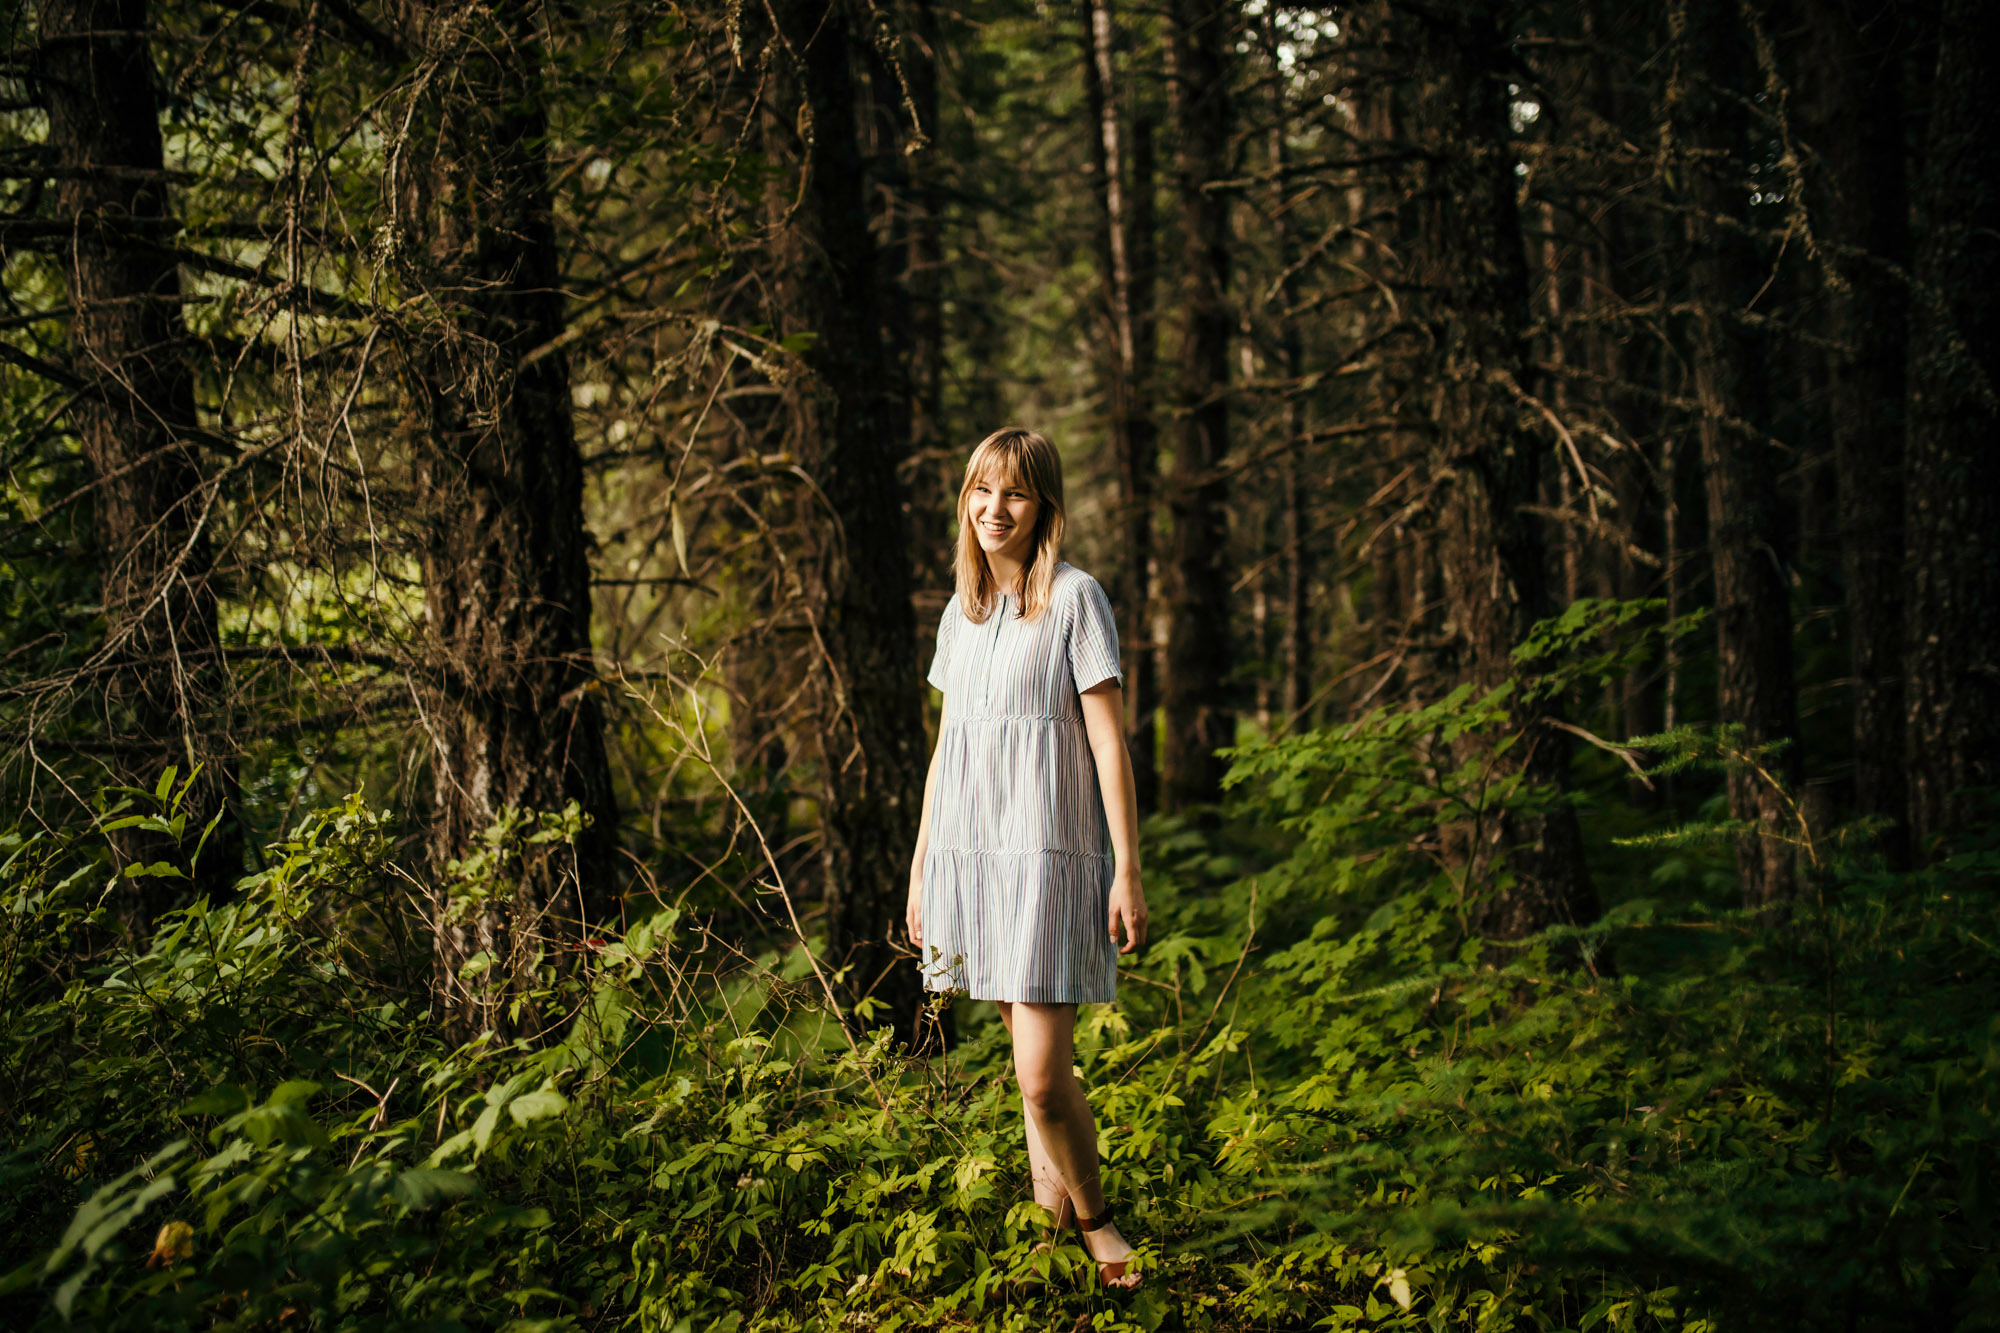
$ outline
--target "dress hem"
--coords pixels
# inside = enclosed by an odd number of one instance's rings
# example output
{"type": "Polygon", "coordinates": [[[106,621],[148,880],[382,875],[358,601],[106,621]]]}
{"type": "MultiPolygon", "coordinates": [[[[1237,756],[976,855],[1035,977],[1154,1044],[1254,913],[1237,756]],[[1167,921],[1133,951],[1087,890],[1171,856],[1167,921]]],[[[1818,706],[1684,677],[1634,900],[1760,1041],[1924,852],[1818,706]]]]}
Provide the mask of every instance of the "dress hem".
{"type": "Polygon", "coordinates": [[[1085,1004],[1114,1003],[1116,999],[1115,989],[1108,995],[1095,994],[1079,997],[1071,995],[1059,995],[1029,987],[1024,994],[977,994],[951,987],[932,987],[927,984],[925,988],[930,995],[947,993],[970,1000],[1005,1003],[1056,1004],[1085,1004]]]}

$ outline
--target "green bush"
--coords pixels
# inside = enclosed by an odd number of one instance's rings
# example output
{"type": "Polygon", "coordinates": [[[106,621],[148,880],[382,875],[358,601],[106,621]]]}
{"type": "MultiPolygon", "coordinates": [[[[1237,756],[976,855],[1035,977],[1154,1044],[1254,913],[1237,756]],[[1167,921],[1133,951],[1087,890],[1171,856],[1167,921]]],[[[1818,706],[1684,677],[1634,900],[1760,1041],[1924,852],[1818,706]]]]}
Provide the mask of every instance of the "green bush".
{"type": "MultiPolygon", "coordinates": [[[[851,1042],[821,1004],[796,941],[731,968],[695,917],[668,909],[540,974],[557,1032],[542,1042],[446,1042],[356,887],[390,875],[385,819],[354,801],[309,817],[227,901],[198,901],[164,919],[139,953],[106,929],[106,868],[85,838],[9,835],[3,852],[6,1147],[1,1312],[19,1328],[1133,1329],[1674,1329],[1979,1327],[1993,1308],[1996,847],[1977,844],[1921,875],[1871,866],[1862,837],[1809,829],[1808,895],[1780,920],[1717,909],[1687,887],[1739,831],[1719,822],[1655,831],[1615,855],[1651,871],[1605,887],[1612,908],[1593,925],[1501,947],[1470,932],[1470,905],[1506,885],[1504,863],[1465,868],[1441,836],[1479,811],[1556,800],[1450,748],[1461,734],[1508,738],[1505,692],[1448,698],[1237,752],[1228,823],[1218,832],[1162,820],[1147,829],[1156,940],[1111,1005],[1083,1011],[1077,1056],[1097,1111],[1108,1189],[1152,1276],[1132,1300],[1105,1298],[1074,1240],[1042,1250],[1002,1030],[971,1005],[950,1058],[914,1063],[875,1035],[851,1042]]],[[[1648,742],[1667,766],[1744,763],[1726,737],[1688,732],[1648,742]]],[[[1606,619],[1560,632],[1597,642],[1606,619]]],[[[143,796],[171,821],[167,790],[143,796]]]]}

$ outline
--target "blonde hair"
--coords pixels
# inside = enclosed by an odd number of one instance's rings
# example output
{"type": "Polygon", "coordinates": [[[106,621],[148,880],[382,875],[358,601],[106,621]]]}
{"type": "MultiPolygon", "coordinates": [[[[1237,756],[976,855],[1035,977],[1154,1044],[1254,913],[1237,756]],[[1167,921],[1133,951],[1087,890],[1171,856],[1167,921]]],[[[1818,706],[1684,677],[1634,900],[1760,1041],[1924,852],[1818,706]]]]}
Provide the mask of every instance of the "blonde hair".
{"type": "Polygon", "coordinates": [[[1033,620],[1049,605],[1065,522],[1061,460],[1053,444],[1039,432],[1017,427],[1005,427],[990,434],[974,450],[967,463],[957,507],[959,532],[955,562],[956,589],[963,614],[974,623],[983,623],[996,607],[1000,589],[968,513],[974,485],[991,474],[1003,488],[1016,487],[1029,493],[1038,503],[1036,527],[1022,580],[1021,615],[1033,620]]]}

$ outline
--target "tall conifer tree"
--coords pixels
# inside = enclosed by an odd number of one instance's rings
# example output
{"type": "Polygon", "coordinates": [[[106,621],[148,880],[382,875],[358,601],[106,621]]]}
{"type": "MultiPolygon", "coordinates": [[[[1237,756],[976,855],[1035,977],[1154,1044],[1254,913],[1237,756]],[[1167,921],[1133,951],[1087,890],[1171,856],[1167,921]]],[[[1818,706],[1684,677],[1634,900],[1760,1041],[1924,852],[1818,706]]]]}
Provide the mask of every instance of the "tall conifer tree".
{"type": "Polygon", "coordinates": [[[510,1026],[512,997],[531,987],[539,934],[570,935],[555,923],[609,914],[616,909],[616,818],[590,634],[589,539],[583,519],[583,473],[572,421],[571,380],[562,338],[567,322],[548,164],[541,13],[519,5],[412,0],[395,8],[395,34],[418,63],[407,138],[388,158],[402,274],[417,301],[399,332],[407,369],[427,630],[428,729],[435,809],[431,845],[439,863],[468,856],[504,811],[558,812],[573,801],[586,821],[571,854],[530,847],[510,898],[468,901],[441,895],[436,922],[438,990],[458,1023],[469,1031],[510,1026]]]}
{"type": "Polygon", "coordinates": [[[1219,469],[1230,447],[1229,356],[1233,319],[1228,301],[1231,261],[1228,194],[1216,187],[1230,172],[1230,54],[1237,24],[1234,0],[1175,0],[1171,18],[1174,65],[1173,97],[1181,235],[1181,297],[1186,323],[1182,338],[1173,468],[1167,486],[1170,533],[1166,559],[1167,635],[1162,696],[1166,734],[1161,752],[1160,799],[1164,809],[1177,810],[1219,798],[1223,765],[1216,750],[1234,743],[1235,716],[1229,698],[1231,650],[1227,568],[1228,536],[1227,491],[1219,469]]]}
{"type": "MultiPolygon", "coordinates": [[[[1410,127],[1429,169],[1416,200],[1416,243],[1431,361],[1433,429],[1431,468],[1440,481],[1437,523],[1447,611],[1459,677],[1485,690],[1500,686],[1515,674],[1514,649],[1552,608],[1545,532],[1536,513],[1544,446],[1520,400],[1530,382],[1529,286],[1509,128],[1508,34],[1502,26],[1505,5],[1483,1],[1442,10],[1411,11],[1402,20],[1414,61],[1410,127]]],[[[1501,815],[1497,828],[1516,882],[1473,906],[1475,916],[1493,937],[1516,938],[1556,923],[1581,922],[1597,912],[1573,810],[1559,804],[1546,813],[1501,815]]],[[[1525,742],[1497,763],[1537,783],[1562,791],[1569,781],[1567,737],[1546,725],[1552,706],[1517,695],[1510,706],[1525,742]]]]}
{"type": "Polygon", "coordinates": [[[1905,595],[1910,826],[1920,851],[1929,854],[1933,838],[1967,830],[1981,809],[1970,789],[2000,786],[2000,445],[2000,310],[1993,297],[2000,288],[2000,109],[1991,83],[1997,16],[1984,0],[1948,0],[1942,7],[1929,123],[1917,196],[1919,235],[1914,266],[1907,477],[1905,595]]]}
{"type": "MultiPolygon", "coordinates": [[[[201,773],[187,803],[189,848],[209,819],[226,815],[233,788],[233,760],[223,736],[225,687],[212,560],[209,495],[204,488],[193,366],[170,211],[146,0],[52,0],[41,7],[39,90],[48,114],[48,152],[56,171],[55,202],[62,236],[58,246],[70,302],[75,427],[95,483],[90,499],[105,632],[94,675],[109,683],[103,698],[113,742],[111,780],[152,789],[165,766],[201,773]]],[[[221,884],[242,870],[233,821],[226,820],[221,836],[204,851],[203,864],[221,884]]],[[[121,861],[151,861],[166,853],[159,840],[129,829],[113,836],[121,861]]],[[[163,905],[168,879],[139,880],[137,914],[142,920],[163,905]]]]}
{"type": "Polygon", "coordinates": [[[902,917],[924,783],[922,704],[904,491],[897,469],[908,450],[907,432],[899,432],[884,341],[877,245],[872,235],[857,128],[856,38],[846,9],[830,0],[784,0],[776,5],[775,99],[768,133],[803,179],[778,241],[773,285],[780,333],[810,336],[810,379],[793,385],[791,430],[826,509],[811,515],[814,547],[801,552],[802,589],[825,657],[813,725],[821,785],[820,832],[828,950],[836,966],[847,968],[849,1001],[872,996],[906,1042],[918,1036],[919,972],[891,943],[902,917]]]}

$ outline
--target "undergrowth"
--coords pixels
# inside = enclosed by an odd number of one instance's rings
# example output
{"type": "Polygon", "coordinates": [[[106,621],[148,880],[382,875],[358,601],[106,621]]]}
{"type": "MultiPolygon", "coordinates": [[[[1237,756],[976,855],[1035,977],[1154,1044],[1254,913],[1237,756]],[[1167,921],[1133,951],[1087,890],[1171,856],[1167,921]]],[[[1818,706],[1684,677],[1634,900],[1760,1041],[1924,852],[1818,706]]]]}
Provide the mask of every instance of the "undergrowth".
{"type": "MultiPolygon", "coordinates": [[[[354,800],[308,816],[227,899],[194,901],[133,947],[105,930],[109,876],[89,837],[15,832],[4,837],[0,1081],[8,1136],[0,1166],[0,1316],[18,1328],[237,1329],[1053,1330],[1974,1328],[1995,1322],[1996,846],[1976,840],[1922,873],[1891,874],[1869,860],[1866,830],[1797,830],[1808,891],[1782,917],[1756,917],[1682,890],[1689,860],[1720,863],[1740,829],[1698,821],[1629,841],[1602,920],[1503,946],[1470,933],[1474,897],[1505,889],[1504,858],[1471,873],[1440,833],[1497,804],[1548,801],[1454,742],[1507,732],[1506,694],[1451,697],[1237,752],[1229,822],[1219,833],[1162,820],[1147,829],[1155,942],[1122,976],[1120,1002],[1082,1011],[1077,1057],[1098,1118],[1108,1191],[1149,1275],[1134,1298],[1107,1299],[1073,1239],[1044,1250],[1045,1217],[1028,1196],[1019,1108],[1000,1025],[968,1006],[949,1057],[913,1061],[879,1033],[851,1035],[820,1005],[799,943],[745,961],[672,906],[543,970],[557,1040],[448,1042],[359,887],[395,876],[386,816],[354,800]]],[[[1754,763],[1723,735],[1685,732],[1641,742],[1656,768],[1754,763]]],[[[184,835],[167,785],[117,812],[184,835]]]]}

